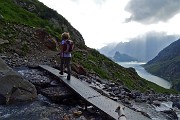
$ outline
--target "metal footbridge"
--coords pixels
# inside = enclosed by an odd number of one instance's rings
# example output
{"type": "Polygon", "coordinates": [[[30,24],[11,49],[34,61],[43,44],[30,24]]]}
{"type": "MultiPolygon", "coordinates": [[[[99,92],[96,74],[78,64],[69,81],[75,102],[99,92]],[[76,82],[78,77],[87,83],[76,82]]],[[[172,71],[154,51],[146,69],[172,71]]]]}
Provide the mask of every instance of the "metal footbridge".
{"type": "MultiPolygon", "coordinates": [[[[46,65],[40,65],[38,66],[56,76],[61,80],[74,91],[87,101],[89,103],[103,112],[107,115],[111,117],[116,120],[118,120],[118,113],[116,112],[115,111],[118,106],[123,106],[123,105],[113,100],[102,95],[90,87],[86,84],[84,83],[80,80],[72,76],[71,75],[71,80],[67,80],[66,77],[62,76],[60,76],[59,72],[60,71],[56,69],[46,65]]],[[[127,119],[128,120],[150,120],[150,119],[146,117],[139,112],[136,112],[126,107],[125,106],[124,112],[127,119]]],[[[65,76],[68,76],[66,75],[68,74],[64,73],[65,76]]]]}

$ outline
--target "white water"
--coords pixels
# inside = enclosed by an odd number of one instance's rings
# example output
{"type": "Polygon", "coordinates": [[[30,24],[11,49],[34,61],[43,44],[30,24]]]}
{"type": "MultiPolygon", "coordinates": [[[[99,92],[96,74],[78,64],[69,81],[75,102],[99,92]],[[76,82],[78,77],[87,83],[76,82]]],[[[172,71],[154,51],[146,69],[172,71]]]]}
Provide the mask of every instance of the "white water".
{"type": "Polygon", "coordinates": [[[146,71],[141,65],[145,64],[146,63],[138,62],[119,62],[117,63],[126,68],[132,67],[135,68],[135,69],[139,76],[147,80],[157,84],[158,85],[165,88],[169,89],[171,86],[171,84],[167,81],[161,78],[151,74],[146,71]]]}

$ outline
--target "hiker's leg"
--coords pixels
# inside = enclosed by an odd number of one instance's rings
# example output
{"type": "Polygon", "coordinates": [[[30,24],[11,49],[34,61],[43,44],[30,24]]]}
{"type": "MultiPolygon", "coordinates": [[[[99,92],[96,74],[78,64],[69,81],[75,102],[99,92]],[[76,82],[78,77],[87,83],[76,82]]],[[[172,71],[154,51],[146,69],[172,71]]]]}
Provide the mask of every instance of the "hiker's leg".
{"type": "Polygon", "coordinates": [[[63,75],[64,63],[64,58],[62,56],[60,66],[60,74],[63,75]]]}
{"type": "Polygon", "coordinates": [[[71,57],[67,57],[66,60],[67,73],[68,74],[67,79],[70,80],[71,72],[71,57]]]}

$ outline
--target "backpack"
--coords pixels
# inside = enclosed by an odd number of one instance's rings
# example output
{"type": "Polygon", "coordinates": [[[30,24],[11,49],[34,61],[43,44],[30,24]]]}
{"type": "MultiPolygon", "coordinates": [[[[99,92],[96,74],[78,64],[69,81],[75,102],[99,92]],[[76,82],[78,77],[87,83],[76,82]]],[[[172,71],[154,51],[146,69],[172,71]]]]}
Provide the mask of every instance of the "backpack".
{"type": "Polygon", "coordinates": [[[74,48],[74,44],[72,40],[66,40],[64,44],[63,45],[63,52],[72,52],[74,48]]]}

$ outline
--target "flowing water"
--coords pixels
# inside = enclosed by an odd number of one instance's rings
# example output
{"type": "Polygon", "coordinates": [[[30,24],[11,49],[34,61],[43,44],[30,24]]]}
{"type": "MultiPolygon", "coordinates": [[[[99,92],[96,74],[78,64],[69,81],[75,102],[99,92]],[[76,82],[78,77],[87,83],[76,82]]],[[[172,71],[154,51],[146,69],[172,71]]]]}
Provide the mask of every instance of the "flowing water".
{"type": "MultiPolygon", "coordinates": [[[[46,119],[55,120],[62,119],[62,116],[67,113],[69,113],[69,109],[70,110],[74,107],[64,105],[56,104],[53,103],[48,99],[44,96],[40,94],[38,94],[38,96],[36,100],[31,102],[24,102],[19,104],[5,105],[0,105],[0,120],[35,120],[46,119]]],[[[20,67],[22,68],[16,68],[15,71],[16,71],[22,75],[26,80],[34,79],[35,80],[48,80],[51,78],[45,77],[43,72],[36,69],[31,69],[20,67]]]]}
{"type": "MultiPolygon", "coordinates": [[[[45,97],[40,94],[39,94],[37,99],[34,101],[29,103],[25,103],[18,105],[11,105],[5,106],[7,105],[0,105],[0,120],[29,120],[44,119],[57,120],[62,119],[62,117],[63,115],[72,113],[73,110],[75,106],[67,106],[65,105],[55,104],[50,101],[45,97]]],[[[155,111],[159,111],[172,108],[172,103],[162,103],[162,105],[158,107],[154,108],[155,107],[142,103],[140,104],[134,104],[134,108],[143,110],[144,111],[150,115],[153,120],[167,120],[165,116],[166,115],[158,114],[160,113],[155,111]]],[[[44,73],[38,70],[34,69],[20,68],[22,69],[16,69],[19,73],[27,79],[29,78],[34,79],[40,79],[47,80],[48,82],[49,79],[44,73]]],[[[136,71],[143,71],[142,67],[140,65],[144,63],[136,63],[136,65],[134,64],[136,71]]],[[[176,114],[177,112],[178,117],[180,117],[180,111],[177,110],[176,114]]],[[[128,67],[133,67],[131,62],[130,64],[126,64],[126,68],[129,65],[131,65],[131,66],[128,67]]],[[[180,120],[180,118],[178,119],[179,120],[180,120]]]]}
{"type": "MultiPolygon", "coordinates": [[[[51,101],[46,97],[39,93],[37,99],[31,102],[25,102],[17,104],[7,105],[0,105],[0,120],[63,120],[63,116],[67,116],[70,117],[71,120],[77,120],[96,119],[101,120],[102,115],[98,113],[97,114],[92,110],[93,113],[89,112],[84,112],[82,113],[84,114],[79,117],[74,116],[73,113],[75,111],[79,110],[80,105],[75,102],[72,104],[55,103],[51,101]]],[[[26,80],[31,81],[41,81],[45,82],[51,81],[50,84],[51,88],[53,86],[59,86],[60,83],[53,77],[48,74],[48,73],[41,71],[38,69],[32,69],[24,67],[21,67],[13,69],[23,76],[26,80]]]]}

